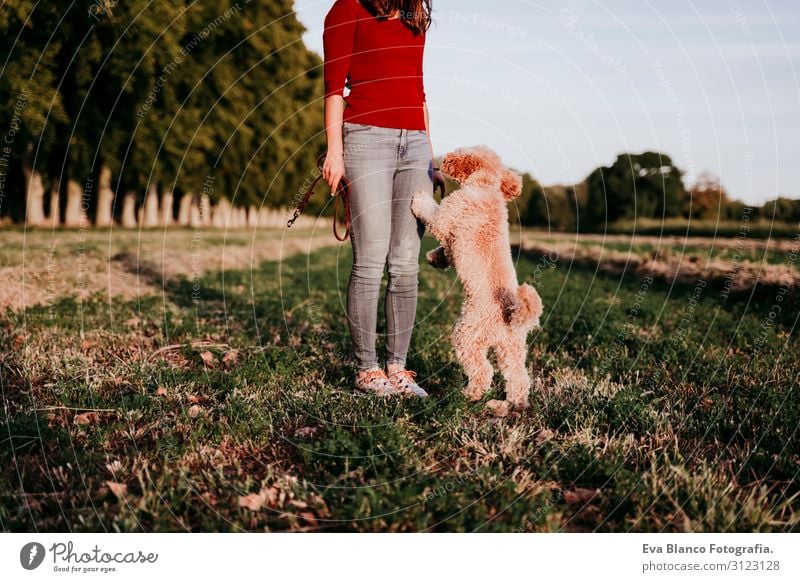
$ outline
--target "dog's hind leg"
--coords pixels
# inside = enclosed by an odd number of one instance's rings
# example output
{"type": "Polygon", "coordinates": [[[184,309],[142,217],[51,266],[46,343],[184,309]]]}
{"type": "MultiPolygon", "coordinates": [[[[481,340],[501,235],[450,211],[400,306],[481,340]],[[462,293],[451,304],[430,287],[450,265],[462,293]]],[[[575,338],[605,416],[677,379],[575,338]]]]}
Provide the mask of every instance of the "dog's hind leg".
{"type": "Polygon", "coordinates": [[[519,333],[509,333],[506,341],[494,346],[499,366],[506,382],[506,398],[515,409],[523,409],[528,407],[531,382],[526,366],[526,360],[527,344],[526,337],[519,333]]]}
{"type": "Polygon", "coordinates": [[[493,369],[487,357],[488,343],[477,332],[478,328],[459,321],[455,327],[453,335],[453,342],[457,357],[464,369],[468,379],[468,384],[464,391],[468,399],[473,401],[480,400],[485,393],[490,387],[493,374],[493,369]]]}

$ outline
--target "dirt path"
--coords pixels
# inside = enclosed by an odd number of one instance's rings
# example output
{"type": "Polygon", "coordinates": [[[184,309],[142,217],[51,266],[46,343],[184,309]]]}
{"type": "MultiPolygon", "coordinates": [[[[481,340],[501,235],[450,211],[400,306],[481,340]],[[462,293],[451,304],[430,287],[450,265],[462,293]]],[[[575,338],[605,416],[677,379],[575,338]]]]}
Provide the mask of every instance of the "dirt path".
{"type": "Polygon", "coordinates": [[[516,243],[521,239],[523,243],[539,243],[550,241],[562,243],[594,243],[599,246],[606,245],[647,245],[677,248],[692,247],[726,249],[765,249],[781,252],[789,252],[798,245],[798,238],[762,239],[727,237],[691,237],[639,235],[632,237],[628,235],[611,234],[607,235],[597,234],[582,234],[551,232],[532,230],[523,230],[521,234],[515,232],[513,237],[516,243]]]}
{"type": "MultiPolygon", "coordinates": [[[[587,236],[575,240],[547,238],[536,239],[532,234],[524,233],[520,248],[524,253],[554,261],[561,261],[574,265],[595,268],[604,273],[620,274],[624,272],[653,277],[664,281],[690,284],[700,280],[720,282],[731,291],[742,291],[750,289],[757,284],[770,287],[800,288],[800,240],[776,241],[775,246],[761,246],[773,250],[779,249],[795,259],[785,264],[769,264],[761,261],[721,259],[704,250],[702,255],[680,251],[686,246],[680,238],[678,243],[669,244],[656,238],[654,242],[642,240],[649,237],[637,237],[634,243],[628,236],[614,242],[628,244],[630,249],[622,252],[611,246],[612,242],[587,236]],[[651,244],[658,250],[642,251],[634,245],[651,244]],[[590,244],[593,239],[598,244],[590,244]]],[[[715,240],[720,247],[729,244],[736,239],[715,240]]],[[[710,249],[710,240],[699,247],[710,249]]]]}

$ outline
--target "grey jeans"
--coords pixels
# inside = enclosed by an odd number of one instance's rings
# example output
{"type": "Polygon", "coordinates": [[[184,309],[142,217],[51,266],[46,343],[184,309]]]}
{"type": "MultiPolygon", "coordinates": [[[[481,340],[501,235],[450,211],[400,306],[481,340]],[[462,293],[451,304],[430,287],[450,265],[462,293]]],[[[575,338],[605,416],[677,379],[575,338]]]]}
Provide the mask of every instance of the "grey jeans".
{"type": "Polygon", "coordinates": [[[348,322],[359,371],[379,366],[376,350],[377,315],[380,289],[385,267],[388,263],[388,281],[385,300],[385,310],[387,334],[387,364],[405,365],[416,315],[420,243],[425,226],[415,218],[410,209],[412,195],[419,190],[433,194],[433,162],[427,135],[424,130],[412,130],[343,122],[343,135],[345,173],[350,185],[351,233],[353,260],[347,295],[348,322]]]}

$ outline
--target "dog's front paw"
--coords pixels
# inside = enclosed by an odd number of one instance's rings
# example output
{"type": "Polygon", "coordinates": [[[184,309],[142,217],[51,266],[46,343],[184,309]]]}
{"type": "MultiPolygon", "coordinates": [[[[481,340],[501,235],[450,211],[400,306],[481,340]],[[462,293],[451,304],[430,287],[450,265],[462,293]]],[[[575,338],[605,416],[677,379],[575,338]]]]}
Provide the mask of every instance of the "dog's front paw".
{"type": "Polygon", "coordinates": [[[521,411],[526,409],[530,406],[528,398],[513,398],[509,397],[507,400],[511,407],[515,411],[521,411]]]}
{"type": "Polygon", "coordinates": [[[430,194],[422,191],[419,191],[413,194],[411,202],[411,209],[414,216],[426,224],[432,221],[439,207],[430,194]]]}
{"type": "Polygon", "coordinates": [[[446,254],[444,247],[440,246],[426,253],[427,262],[436,269],[445,270],[450,267],[450,262],[446,254]]]}
{"type": "Polygon", "coordinates": [[[499,418],[504,418],[508,416],[512,411],[511,405],[508,401],[504,400],[491,400],[486,403],[487,408],[492,415],[499,418]]]}
{"type": "Polygon", "coordinates": [[[485,391],[481,388],[476,386],[471,385],[464,388],[464,394],[470,402],[475,402],[481,400],[485,391]]]}
{"type": "Polygon", "coordinates": [[[418,218],[421,218],[422,210],[423,206],[425,203],[425,199],[430,197],[424,192],[418,191],[412,195],[411,206],[412,213],[418,218]]]}

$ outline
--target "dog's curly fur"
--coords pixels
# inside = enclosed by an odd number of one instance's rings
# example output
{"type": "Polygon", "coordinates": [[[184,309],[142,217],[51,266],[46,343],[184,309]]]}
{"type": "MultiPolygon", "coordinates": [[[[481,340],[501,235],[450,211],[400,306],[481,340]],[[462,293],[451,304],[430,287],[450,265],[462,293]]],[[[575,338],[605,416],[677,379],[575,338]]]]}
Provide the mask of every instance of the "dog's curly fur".
{"type": "Polygon", "coordinates": [[[460,148],[446,155],[441,170],[461,184],[461,188],[450,194],[438,205],[428,193],[418,192],[412,198],[412,211],[443,246],[428,253],[428,261],[437,268],[454,266],[464,288],[465,300],[461,314],[455,325],[452,338],[456,354],[469,378],[465,393],[472,400],[479,400],[490,386],[494,371],[487,357],[489,347],[493,349],[506,382],[506,399],[517,409],[528,407],[530,380],[526,367],[527,335],[538,323],[543,309],[541,299],[534,288],[526,284],[518,285],[510,248],[507,202],[519,196],[522,186],[521,176],[502,165],[500,158],[488,147],[482,145],[469,148],[460,148]]]}

